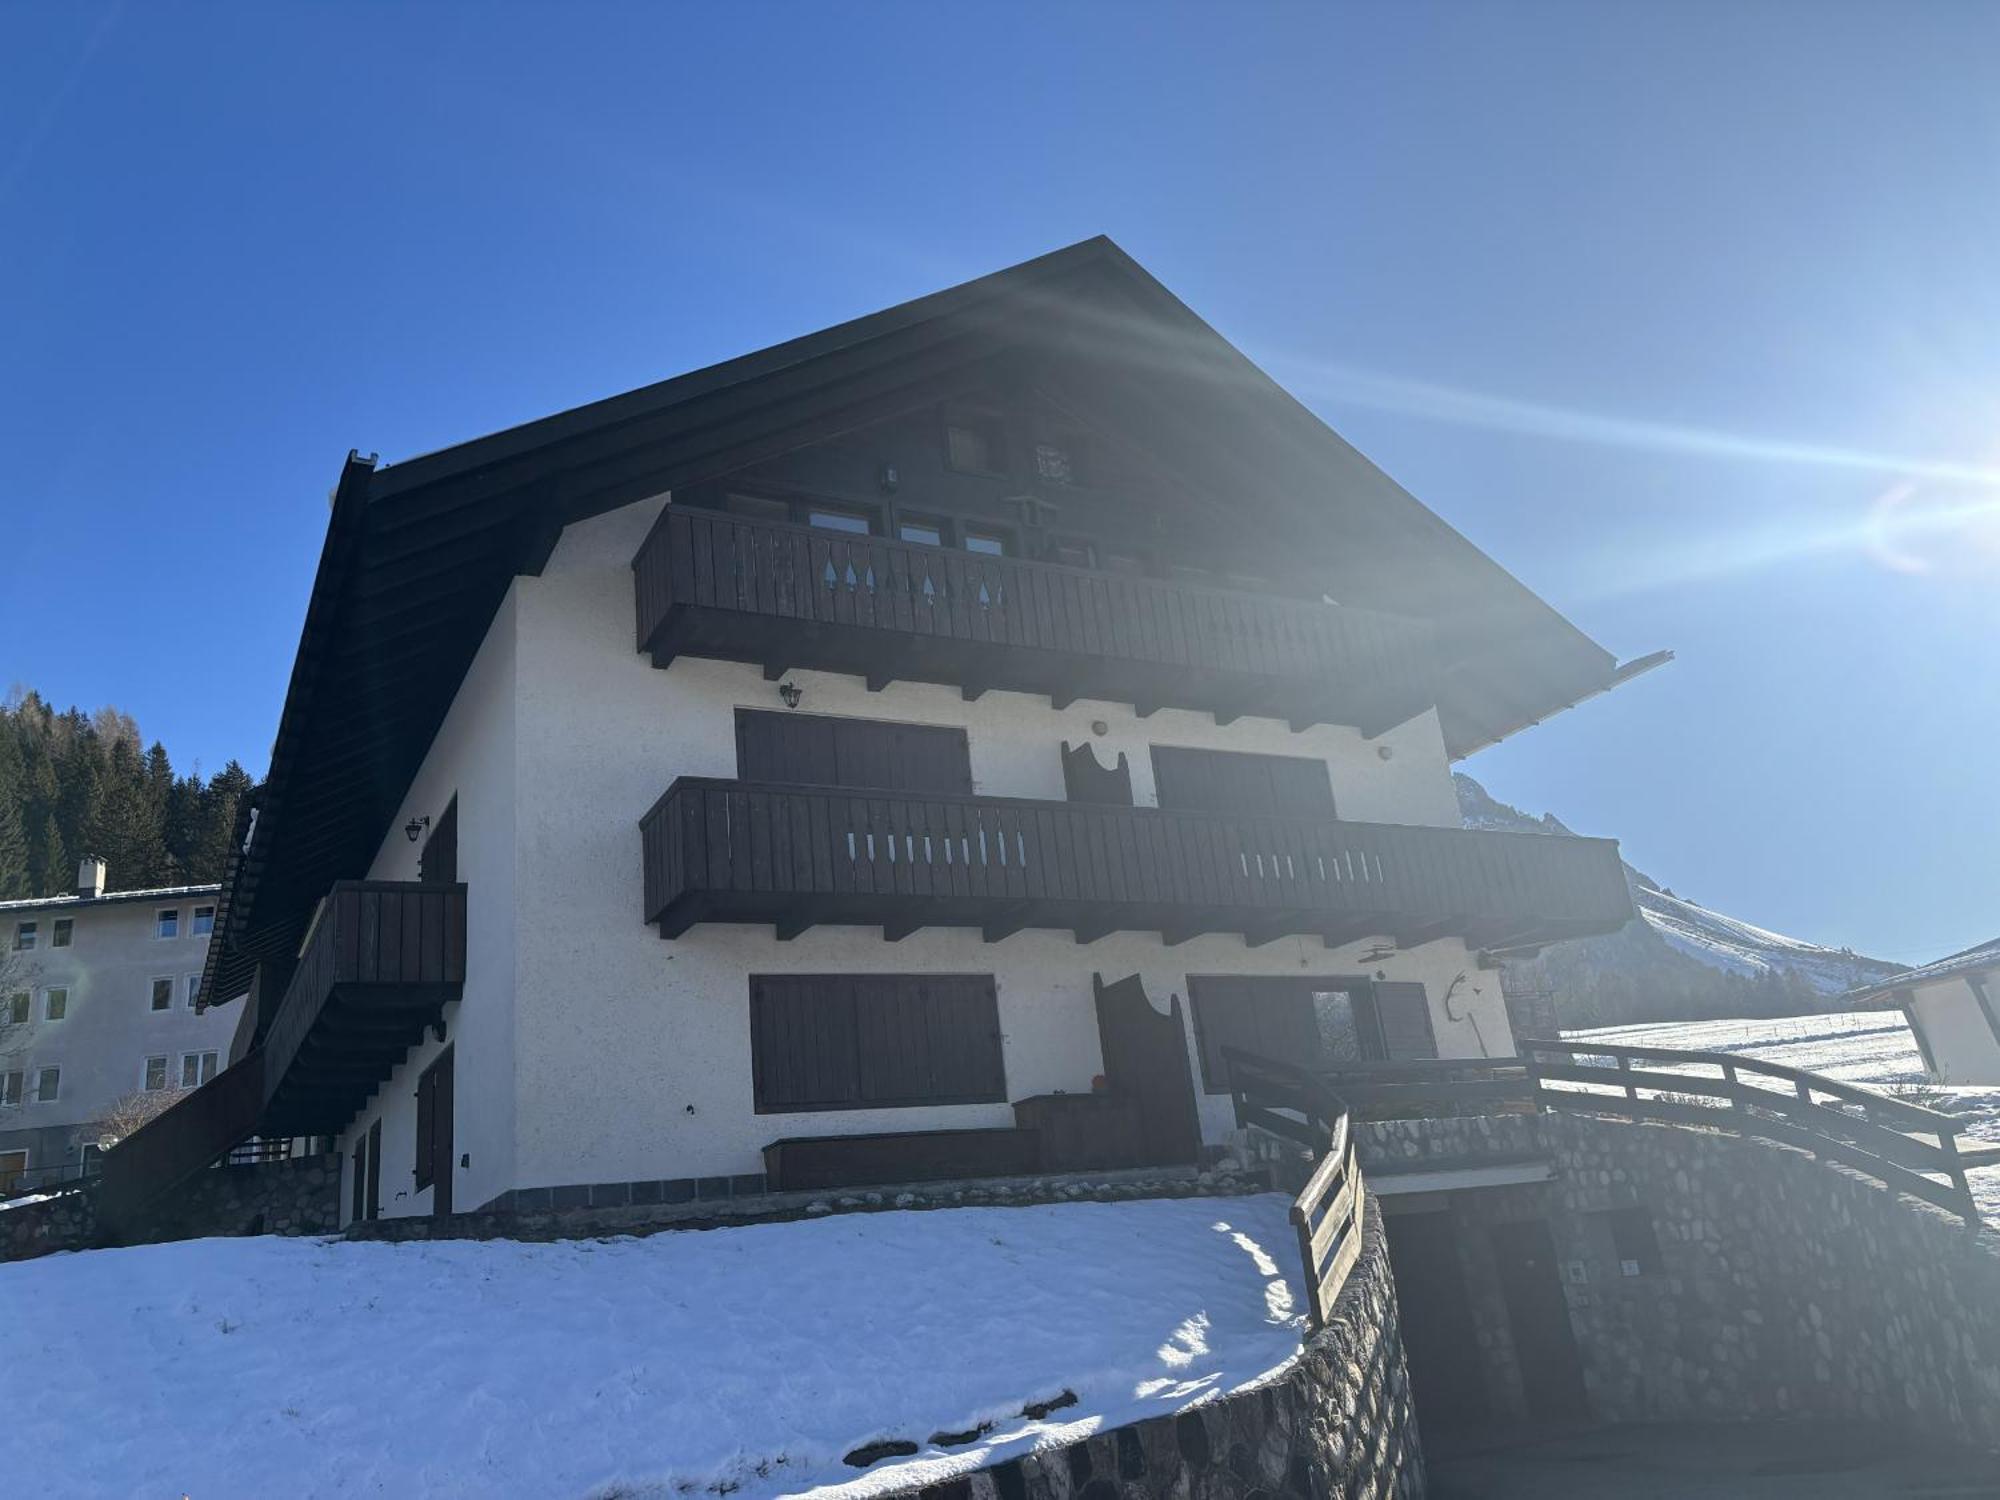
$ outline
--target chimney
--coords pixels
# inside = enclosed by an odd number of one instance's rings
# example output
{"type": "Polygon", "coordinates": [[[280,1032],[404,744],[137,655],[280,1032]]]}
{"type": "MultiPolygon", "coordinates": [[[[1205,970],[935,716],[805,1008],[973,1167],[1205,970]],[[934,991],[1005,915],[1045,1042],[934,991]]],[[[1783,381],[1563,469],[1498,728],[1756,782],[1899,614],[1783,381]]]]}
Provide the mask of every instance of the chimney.
{"type": "Polygon", "coordinates": [[[87,899],[99,897],[105,893],[107,877],[107,867],[103,858],[89,857],[80,862],[77,879],[77,895],[87,899]]]}

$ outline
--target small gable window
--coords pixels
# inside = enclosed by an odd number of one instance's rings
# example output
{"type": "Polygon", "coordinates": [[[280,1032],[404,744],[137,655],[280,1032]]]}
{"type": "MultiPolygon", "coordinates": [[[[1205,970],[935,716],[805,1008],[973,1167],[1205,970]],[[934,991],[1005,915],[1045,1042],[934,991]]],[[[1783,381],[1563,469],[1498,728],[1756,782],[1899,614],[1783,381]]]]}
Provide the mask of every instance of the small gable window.
{"type": "Polygon", "coordinates": [[[957,412],[947,420],[945,433],[947,464],[953,469],[974,474],[997,475],[1006,472],[1004,430],[999,418],[989,413],[957,412]]]}

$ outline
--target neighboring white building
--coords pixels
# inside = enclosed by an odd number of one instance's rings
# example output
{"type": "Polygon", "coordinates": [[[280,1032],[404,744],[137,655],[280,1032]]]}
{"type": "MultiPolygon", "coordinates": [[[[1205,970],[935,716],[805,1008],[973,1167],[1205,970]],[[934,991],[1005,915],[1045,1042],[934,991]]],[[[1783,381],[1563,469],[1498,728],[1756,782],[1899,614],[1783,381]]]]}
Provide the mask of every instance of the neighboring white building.
{"type": "Polygon", "coordinates": [[[1510,1054],[1496,954],[1622,925],[1632,914],[1614,843],[1460,829],[1451,762],[1632,675],[1301,409],[1110,243],[1101,239],[772,350],[387,469],[351,458],[340,483],[269,775],[230,869],[208,995],[248,995],[255,1044],[216,1092],[215,1150],[252,1107],[265,1135],[335,1134],[347,1163],[346,1211],[373,1216],[512,1206],[715,1198],[784,1187],[1193,1160],[1231,1132],[1225,1046],[1294,1058],[1510,1054]]]}
{"type": "Polygon", "coordinates": [[[1849,998],[1859,1003],[1893,997],[1906,1014],[1932,1079],[1946,1085],[2000,1085],[2000,938],[1892,977],[1881,984],[1852,992],[1849,998]]]}
{"type": "Polygon", "coordinates": [[[226,1065],[235,1015],[197,1012],[194,1001],[215,921],[220,887],[214,884],[127,891],[107,891],[104,863],[86,860],[74,894],[0,903],[0,1184],[73,1178],[96,1148],[98,1126],[111,1106],[132,1093],[199,1086],[226,1065]]]}

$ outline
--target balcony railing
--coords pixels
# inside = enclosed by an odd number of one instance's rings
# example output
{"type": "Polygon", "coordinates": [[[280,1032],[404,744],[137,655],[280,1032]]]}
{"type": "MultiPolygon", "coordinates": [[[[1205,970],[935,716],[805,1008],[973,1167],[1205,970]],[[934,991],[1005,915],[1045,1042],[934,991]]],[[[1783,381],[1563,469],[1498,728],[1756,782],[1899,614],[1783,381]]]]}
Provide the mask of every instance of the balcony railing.
{"type": "Polygon", "coordinates": [[[259,1129],[270,1137],[336,1133],[422,1036],[424,1026],[438,1022],[444,1004],[460,995],[465,969],[465,886],[345,880],[334,885],[315,912],[297,966],[262,1044],[266,1106],[259,1129]]]}
{"type": "Polygon", "coordinates": [[[1333,721],[1378,734],[1437,701],[1429,629],[1420,621],[1373,611],[920,545],[669,505],[634,559],[639,647],[663,667],[682,654],[759,663],[772,678],[793,667],[862,674],[872,688],[900,679],[959,685],[970,698],[992,688],[1047,694],[1059,707],[1078,697],[1207,711],[1224,720],[1250,713],[1286,718],[1298,726],[1333,721]]]}
{"type": "Polygon", "coordinates": [[[1332,944],[1380,935],[1408,944],[1456,934],[1479,946],[1516,946],[1617,929],[1632,913],[1615,842],[1524,833],[1270,818],[986,797],[946,797],[682,777],[643,818],[645,916],[670,938],[703,921],[773,923],[783,938],[820,923],[880,925],[892,940],[923,926],[974,926],[993,942],[1023,927],[1068,928],[1083,942],[1115,930],[1160,931],[1170,943],[1210,931],[1242,934],[1253,943],[1291,934],[1319,934],[1332,944]]]}

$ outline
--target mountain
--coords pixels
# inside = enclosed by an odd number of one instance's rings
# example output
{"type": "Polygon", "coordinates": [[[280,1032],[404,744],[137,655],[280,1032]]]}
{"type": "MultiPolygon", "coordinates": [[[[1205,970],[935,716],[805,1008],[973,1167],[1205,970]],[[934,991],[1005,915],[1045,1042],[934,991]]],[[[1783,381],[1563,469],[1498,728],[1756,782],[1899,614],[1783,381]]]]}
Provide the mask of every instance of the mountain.
{"type": "MultiPolygon", "coordinates": [[[[1564,1026],[1609,1025],[1635,1021],[1781,1015],[1841,1009],[1836,997],[1855,987],[1900,971],[1900,965],[1795,939],[1710,910],[1667,889],[1628,864],[1623,867],[1639,917],[1617,933],[1553,945],[1531,960],[1509,962],[1506,979],[1510,990],[1549,992],[1564,1026]]],[[[1466,827],[1526,831],[1553,836],[1574,836],[1554,815],[1533,816],[1491,796],[1474,778],[1455,774],[1461,816],[1466,827]]]]}

